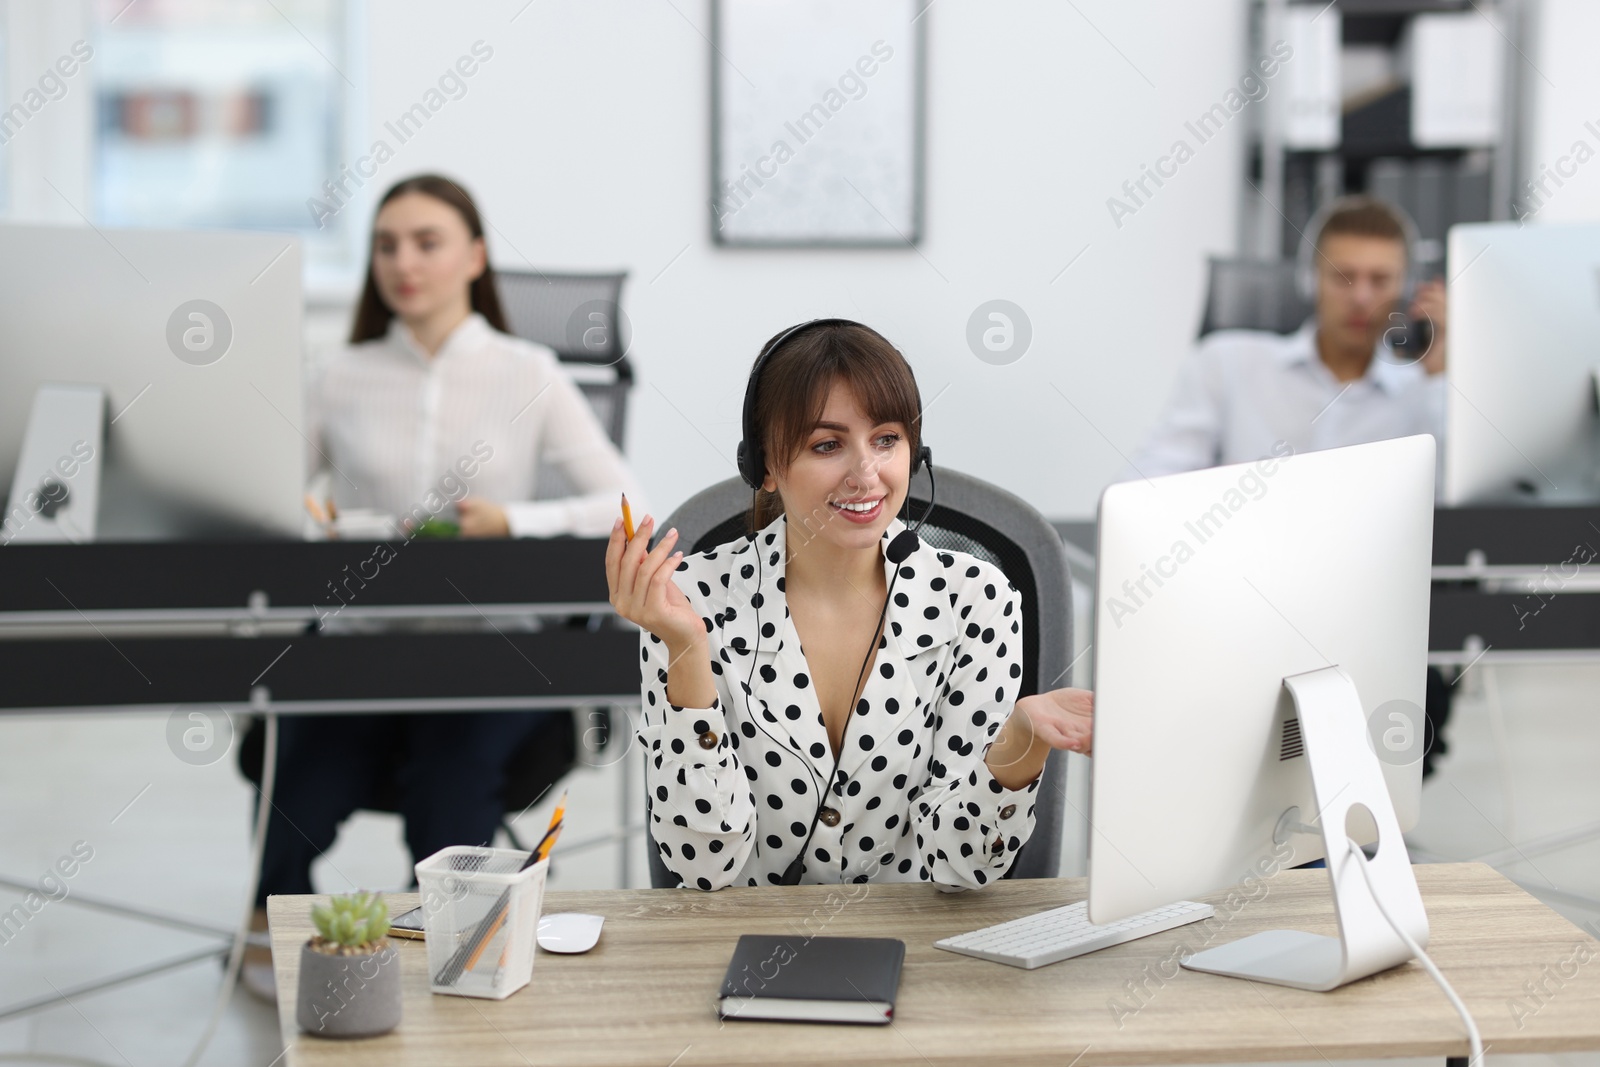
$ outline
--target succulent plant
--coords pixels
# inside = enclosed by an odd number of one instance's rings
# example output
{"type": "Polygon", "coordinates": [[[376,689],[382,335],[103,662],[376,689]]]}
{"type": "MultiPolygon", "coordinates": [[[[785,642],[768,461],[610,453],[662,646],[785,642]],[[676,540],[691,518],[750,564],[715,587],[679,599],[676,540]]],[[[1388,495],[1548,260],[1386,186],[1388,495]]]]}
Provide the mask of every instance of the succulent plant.
{"type": "Polygon", "coordinates": [[[313,939],[313,947],[328,953],[347,955],[364,954],[377,948],[390,929],[388,909],[381,895],[363,892],[332,897],[327,905],[320,905],[312,908],[312,919],[319,936],[313,939]]]}

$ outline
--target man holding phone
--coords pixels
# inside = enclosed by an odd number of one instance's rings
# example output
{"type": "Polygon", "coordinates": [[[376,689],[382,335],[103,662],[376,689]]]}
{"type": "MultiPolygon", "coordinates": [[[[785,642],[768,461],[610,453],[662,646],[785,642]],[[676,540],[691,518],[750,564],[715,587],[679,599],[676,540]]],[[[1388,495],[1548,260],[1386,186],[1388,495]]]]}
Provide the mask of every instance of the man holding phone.
{"type": "Polygon", "coordinates": [[[1413,226],[1397,208],[1373,196],[1351,196],[1338,199],[1323,212],[1302,271],[1314,282],[1315,314],[1298,332],[1287,336],[1256,330],[1220,330],[1204,337],[1180,370],[1177,385],[1157,426],[1133,458],[1124,478],[1148,477],[1264,458],[1281,442],[1297,453],[1424,433],[1443,438],[1447,336],[1445,287],[1442,280],[1427,281],[1407,300],[1413,226]]]}

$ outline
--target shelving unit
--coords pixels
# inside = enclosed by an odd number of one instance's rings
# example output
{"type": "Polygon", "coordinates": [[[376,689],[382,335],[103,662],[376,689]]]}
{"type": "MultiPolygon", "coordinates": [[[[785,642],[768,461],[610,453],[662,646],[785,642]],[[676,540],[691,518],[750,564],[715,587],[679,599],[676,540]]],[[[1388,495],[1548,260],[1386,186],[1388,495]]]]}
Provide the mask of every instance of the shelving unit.
{"type": "Polygon", "coordinates": [[[1276,41],[1287,40],[1296,50],[1259,117],[1249,149],[1241,215],[1241,253],[1267,259],[1294,259],[1307,224],[1318,207],[1343,192],[1370,192],[1398,202],[1416,219],[1421,239],[1416,255],[1425,275],[1442,272],[1447,228],[1458,222],[1509,219],[1516,175],[1517,124],[1524,79],[1521,45],[1525,17],[1521,0],[1254,0],[1249,18],[1252,57],[1264,54],[1276,41]],[[1425,109],[1426,132],[1416,130],[1418,82],[1427,77],[1423,105],[1456,98],[1435,88],[1454,79],[1465,97],[1475,92],[1495,109],[1464,107],[1465,116],[1425,109]],[[1434,128],[1458,119],[1481,127],[1454,140],[1434,128]]]}

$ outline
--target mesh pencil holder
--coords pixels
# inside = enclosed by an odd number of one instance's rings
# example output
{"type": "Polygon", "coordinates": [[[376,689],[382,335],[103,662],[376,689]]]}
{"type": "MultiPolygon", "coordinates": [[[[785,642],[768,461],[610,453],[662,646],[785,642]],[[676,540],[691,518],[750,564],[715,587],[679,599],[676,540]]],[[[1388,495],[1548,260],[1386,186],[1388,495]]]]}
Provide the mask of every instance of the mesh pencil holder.
{"type": "Polygon", "coordinates": [[[549,859],[519,871],[529,854],[523,851],[463,846],[447,847],[415,865],[421,898],[431,988],[432,992],[504,1000],[531,980],[537,928],[549,859]]]}

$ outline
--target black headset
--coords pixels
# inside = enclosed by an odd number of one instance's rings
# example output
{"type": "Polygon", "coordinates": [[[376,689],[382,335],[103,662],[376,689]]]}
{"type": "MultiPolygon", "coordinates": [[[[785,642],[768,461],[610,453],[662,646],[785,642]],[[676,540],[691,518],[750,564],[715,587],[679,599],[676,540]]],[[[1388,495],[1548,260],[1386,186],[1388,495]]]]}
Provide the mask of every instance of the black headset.
{"type": "MultiPolygon", "coordinates": [[[[850,326],[871,330],[856,321],[841,318],[812,319],[783,330],[764,345],[751,370],[743,406],[742,437],[736,452],[736,461],[741,478],[753,489],[760,490],[766,471],[762,436],[754,424],[758,380],[766,363],[784,344],[805,331],[826,326],[850,326]]],[[[899,565],[920,546],[919,532],[932,510],[936,493],[930,447],[921,444],[912,460],[909,475],[914,476],[923,465],[927,466],[930,479],[930,501],[916,527],[903,530],[885,549],[885,557],[896,567],[875,627],[873,643],[864,657],[852,693],[858,688],[878,643],[888,605],[900,573],[899,565]]],[[[795,885],[799,883],[806,854],[827,801],[830,787],[838,792],[836,779],[853,713],[851,708],[847,713],[839,748],[827,783],[818,787],[818,800],[804,844],[785,870],[780,884],[795,885]]],[[[761,640],[758,604],[756,611],[756,646],[752,653],[751,666],[744,684],[747,716],[772,741],[776,750],[788,752],[760,723],[750,707],[751,684],[761,640]]],[[[757,568],[764,564],[763,553],[757,548],[757,568]]],[[[816,779],[809,764],[802,760],[814,784],[816,779]]],[[[757,535],[753,530],[747,537],[753,543],[757,535]]],[[[909,508],[909,489],[903,507],[909,508]]],[[[921,407],[918,396],[918,419],[920,423],[921,407]]],[[[758,570],[758,589],[762,580],[758,570]]]]}
{"type": "MultiPolygon", "coordinates": [[[[766,471],[762,434],[754,425],[758,382],[765,365],[775,353],[796,336],[813,329],[831,326],[855,327],[875,333],[861,323],[841,318],[823,318],[810,320],[787,328],[769,340],[762,348],[753,365],[748,379],[742,414],[742,437],[736,449],[736,466],[743,480],[753,489],[760,490],[766,471]]],[[[909,475],[914,477],[925,463],[932,470],[931,448],[921,444],[912,459],[909,475]]],[[[921,407],[918,395],[919,421],[921,407]]]]}

